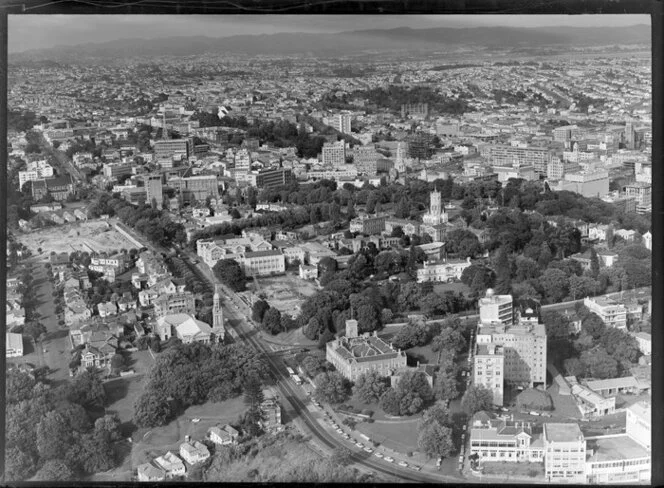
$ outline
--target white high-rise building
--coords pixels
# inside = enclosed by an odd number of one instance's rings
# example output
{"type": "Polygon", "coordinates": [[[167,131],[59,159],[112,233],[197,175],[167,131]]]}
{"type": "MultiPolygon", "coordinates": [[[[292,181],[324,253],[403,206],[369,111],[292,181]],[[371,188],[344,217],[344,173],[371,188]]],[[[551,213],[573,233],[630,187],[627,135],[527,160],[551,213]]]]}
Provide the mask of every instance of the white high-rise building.
{"type": "Polygon", "coordinates": [[[330,125],[338,131],[344,134],[351,134],[351,115],[347,113],[341,113],[333,116],[331,120],[331,124],[330,125]]]}
{"type": "Polygon", "coordinates": [[[322,150],[322,161],[324,165],[339,166],[345,165],[345,158],[346,154],[345,149],[345,141],[339,141],[334,143],[324,143],[322,150]]]}

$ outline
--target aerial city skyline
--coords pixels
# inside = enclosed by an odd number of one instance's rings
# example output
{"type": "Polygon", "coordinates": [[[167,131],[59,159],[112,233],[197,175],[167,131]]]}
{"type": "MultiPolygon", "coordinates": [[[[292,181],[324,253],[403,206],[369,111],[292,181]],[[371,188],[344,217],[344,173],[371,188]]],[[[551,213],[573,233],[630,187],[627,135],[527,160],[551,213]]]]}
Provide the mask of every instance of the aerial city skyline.
{"type": "Polygon", "coordinates": [[[9,18],[6,349],[7,367],[5,480],[9,481],[154,482],[162,481],[511,483],[556,484],[650,484],[652,463],[652,86],[650,19],[644,15],[513,16],[105,16],[29,15],[9,18]]]}

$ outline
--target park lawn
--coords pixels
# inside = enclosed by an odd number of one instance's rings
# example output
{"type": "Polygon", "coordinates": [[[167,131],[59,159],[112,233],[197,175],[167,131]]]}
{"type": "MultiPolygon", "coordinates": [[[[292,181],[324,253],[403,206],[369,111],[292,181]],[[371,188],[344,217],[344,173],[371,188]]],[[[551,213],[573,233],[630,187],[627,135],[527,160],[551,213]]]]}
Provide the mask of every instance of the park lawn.
{"type": "Polygon", "coordinates": [[[133,406],[138,397],[144,392],[146,379],[145,375],[135,376],[115,379],[104,383],[104,387],[107,397],[106,413],[116,413],[120,420],[124,436],[127,437],[135,430],[133,423],[133,406]]]}
{"type": "Polygon", "coordinates": [[[304,336],[301,327],[296,329],[293,329],[286,332],[282,332],[274,336],[268,333],[263,332],[263,335],[267,342],[273,342],[287,345],[309,347],[314,347],[318,345],[318,341],[311,340],[304,336]]]}
{"type": "Polygon", "coordinates": [[[373,441],[377,442],[387,448],[403,453],[414,452],[418,450],[417,442],[418,440],[418,424],[421,417],[417,415],[409,417],[403,417],[401,421],[380,421],[372,423],[362,422],[357,424],[355,428],[358,431],[368,436],[373,441]]]}
{"type": "Polygon", "coordinates": [[[461,292],[466,296],[470,295],[471,290],[467,285],[461,282],[455,282],[451,283],[443,283],[435,284],[433,288],[434,292],[442,296],[446,291],[451,291],[455,293],[461,292]]]}
{"type": "Polygon", "coordinates": [[[430,344],[429,345],[410,348],[406,352],[409,360],[409,364],[416,365],[418,360],[422,364],[438,365],[438,357],[439,353],[433,351],[430,344]]]}

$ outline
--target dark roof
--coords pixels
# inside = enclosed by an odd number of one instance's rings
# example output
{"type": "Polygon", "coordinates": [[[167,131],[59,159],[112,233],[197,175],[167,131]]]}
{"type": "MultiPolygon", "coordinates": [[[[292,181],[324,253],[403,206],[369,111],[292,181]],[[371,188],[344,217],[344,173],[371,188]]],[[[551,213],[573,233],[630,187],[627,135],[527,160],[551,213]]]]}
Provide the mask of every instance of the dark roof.
{"type": "Polygon", "coordinates": [[[50,178],[44,180],[47,186],[50,187],[69,185],[73,183],[70,175],[61,175],[61,176],[50,178]]]}

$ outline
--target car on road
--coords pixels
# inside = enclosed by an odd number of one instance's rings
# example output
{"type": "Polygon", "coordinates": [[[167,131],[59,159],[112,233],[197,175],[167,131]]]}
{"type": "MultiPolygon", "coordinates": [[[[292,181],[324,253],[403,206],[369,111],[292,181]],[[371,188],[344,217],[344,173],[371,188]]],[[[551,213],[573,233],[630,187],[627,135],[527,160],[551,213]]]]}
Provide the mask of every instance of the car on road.
{"type": "Polygon", "coordinates": [[[378,458],[383,458],[384,456],[383,454],[379,452],[375,452],[374,455],[375,456],[378,458]]]}
{"type": "Polygon", "coordinates": [[[401,461],[397,464],[400,466],[404,467],[408,467],[408,463],[404,461],[401,461]]]}
{"type": "Polygon", "coordinates": [[[363,449],[364,447],[364,445],[362,443],[358,442],[354,444],[356,445],[356,447],[363,449]]]}
{"type": "Polygon", "coordinates": [[[191,421],[192,423],[196,423],[200,422],[201,419],[199,418],[192,418],[191,421]]]}
{"type": "Polygon", "coordinates": [[[369,453],[372,453],[373,451],[373,449],[369,447],[364,447],[363,450],[369,453]]]}
{"type": "Polygon", "coordinates": [[[536,411],[531,411],[530,410],[529,415],[536,416],[540,416],[540,413],[536,411]]]}
{"type": "Polygon", "coordinates": [[[393,463],[394,461],[395,460],[391,457],[388,456],[384,457],[384,460],[388,462],[393,463]]]}

